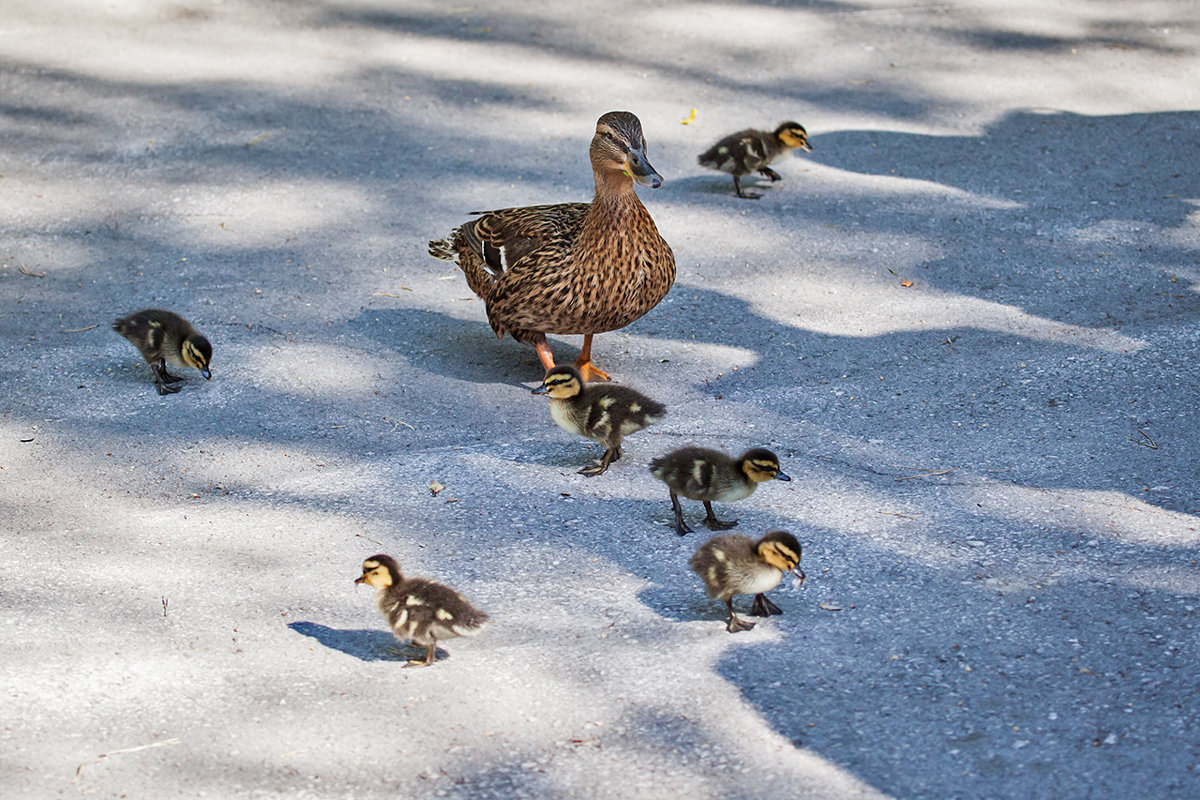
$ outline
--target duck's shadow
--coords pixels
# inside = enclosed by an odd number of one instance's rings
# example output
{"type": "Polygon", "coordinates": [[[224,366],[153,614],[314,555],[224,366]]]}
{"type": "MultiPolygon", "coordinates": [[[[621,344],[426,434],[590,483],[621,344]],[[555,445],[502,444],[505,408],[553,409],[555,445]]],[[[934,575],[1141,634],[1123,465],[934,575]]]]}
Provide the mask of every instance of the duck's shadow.
{"type": "MultiPolygon", "coordinates": [[[[288,627],[296,632],[314,639],[325,647],[337,650],[365,662],[388,661],[405,663],[423,654],[423,649],[411,645],[406,650],[389,632],[373,629],[336,629],[315,623],[304,621],[289,623],[288,627]]],[[[436,655],[438,662],[448,657],[447,651],[437,648],[436,655]]]]}

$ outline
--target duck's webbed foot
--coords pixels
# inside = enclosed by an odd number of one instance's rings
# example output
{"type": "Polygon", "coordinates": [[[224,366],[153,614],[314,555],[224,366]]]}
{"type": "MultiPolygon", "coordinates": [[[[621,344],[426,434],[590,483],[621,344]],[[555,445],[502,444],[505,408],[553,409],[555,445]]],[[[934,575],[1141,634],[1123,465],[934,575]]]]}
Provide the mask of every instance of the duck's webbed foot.
{"type": "Polygon", "coordinates": [[[734,175],[733,178],[735,186],[736,195],[741,198],[748,199],[758,199],[762,196],[757,193],[748,193],[742,188],[739,176],[734,175]]]}
{"type": "Polygon", "coordinates": [[[405,667],[413,667],[430,666],[434,664],[436,660],[436,641],[431,641],[427,647],[424,658],[412,658],[406,663],[405,667]]]}
{"type": "Polygon", "coordinates": [[[694,531],[686,524],[683,518],[682,507],[675,492],[671,491],[670,495],[675,519],[675,527],[678,535],[683,536],[694,531]]]}
{"type": "Polygon", "coordinates": [[[726,601],[727,607],[729,611],[729,618],[727,624],[727,632],[734,633],[750,630],[754,628],[756,623],[743,620],[737,616],[733,610],[732,603],[732,599],[726,601]]]}
{"type": "Polygon", "coordinates": [[[602,474],[608,469],[611,462],[620,458],[620,451],[616,448],[609,448],[605,453],[599,464],[589,466],[579,470],[577,474],[593,477],[602,474]]]}
{"type": "Polygon", "coordinates": [[[718,519],[714,512],[710,501],[704,501],[704,505],[707,513],[705,524],[712,531],[728,530],[737,526],[738,522],[734,520],[727,521],[718,519]]]}
{"type": "Polygon", "coordinates": [[[165,395],[178,392],[180,387],[173,385],[182,382],[182,379],[171,375],[165,371],[165,367],[152,363],[151,367],[154,377],[157,390],[160,395],[165,395]]]}
{"type": "Polygon", "coordinates": [[[782,179],[782,176],[772,169],[768,167],[764,167],[758,171],[761,174],[768,178],[772,182],[776,182],[782,179]]]}
{"type": "Polygon", "coordinates": [[[579,356],[574,364],[579,371],[585,382],[604,381],[610,380],[610,376],[605,372],[601,370],[593,364],[590,353],[593,334],[586,334],[584,338],[584,343],[579,356]]]}
{"type": "Polygon", "coordinates": [[[755,597],[750,614],[754,616],[761,616],[780,615],[784,612],[769,600],[763,593],[759,593],[755,597]]]}

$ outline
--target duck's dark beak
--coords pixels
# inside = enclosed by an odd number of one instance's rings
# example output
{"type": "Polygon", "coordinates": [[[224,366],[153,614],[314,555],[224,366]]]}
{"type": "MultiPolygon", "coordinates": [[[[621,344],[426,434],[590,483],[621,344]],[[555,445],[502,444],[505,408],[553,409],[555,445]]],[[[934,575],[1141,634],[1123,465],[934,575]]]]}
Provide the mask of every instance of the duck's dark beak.
{"type": "Polygon", "coordinates": [[[788,475],[780,471],[776,475],[774,479],[777,480],[788,482],[792,480],[788,475]]]}
{"type": "Polygon", "coordinates": [[[359,577],[353,582],[357,585],[365,582],[365,577],[367,576],[363,575],[359,577]]]}
{"type": "Polygon", "coordinates": [[[642,149],[630,149],[626,164],[628,173],[638,184],[652,188],[659,188],[662,184],[662,178],[653,168],[646,157],[642,149]]]}
{"type": "Polygon", "coordinates": [[[543,384],[532,390],[531,389],[531,394],[538,395],[546,393],[547,389],[545,385],[543,384]]]}
{"type": "Polygon", "coordinates": [[[212,374],[210,369],[207,365],[200,368],[200,372],[206,380],[211,380],[212,374]]]}
{"type": "Polygon", "coordinates": [[[806,576],[803,570],[798,566],[790,570],[797,580],[799,584],[803,584],[806,579],[806,576]]]}
{"type": "Polygon", "coordinates": [[[807,152],[812,152],[813,148],[807,141],[799,148],[807,152]]]}

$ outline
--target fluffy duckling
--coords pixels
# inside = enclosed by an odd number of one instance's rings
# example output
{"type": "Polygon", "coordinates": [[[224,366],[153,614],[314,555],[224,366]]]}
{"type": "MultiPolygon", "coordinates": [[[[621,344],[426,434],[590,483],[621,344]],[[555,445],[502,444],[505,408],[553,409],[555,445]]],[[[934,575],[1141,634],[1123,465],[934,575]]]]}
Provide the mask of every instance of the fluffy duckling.
{"type": "Polygon", "coordinates": [[[550,413],[557,425],[567,432],[586,436],[604,445],[606,450],[600,463],[579,470],[579,474],[591,477],[599,475],[607,470],[611,462],[622,457],[621,443],[624,437],[659,421],[666,415],[665,406],[628,387],[616,385],[585,384],[579,370],[569,364],[548,369],[541,386],[533,390],[533,394],[547,394],[550,398],[550,413]]]}
{"type": "Polygon", "coordinates": [[[424,660],[410,661],[410,664],[428,666],[434,663],[437,641],[462,636],[475,636],[489,619],[485,613],[476,609],[465,599],[451,588],[425,578],[406,578],[401,574],[399,562],[387,555],[379,554],[366,559],[362,566],[362,575],[355,580],[355,584],[366,584],[378,589],[377,606],[397,639],[427,647],[424,660]]]}
{"type": "Polygon", "coordinates": [[[741,186],[740,177],[758,172],[773,182],[781,180],[781,176],[768,166],[773,162],[787,156],[796,148],[810,153],[812,148],[807,139],[807,133],[804,127],[798,123],[790,121],[782,123],[772,132],[753,129],[747,129],[726,136],[698,157],[699,165],[732,174],[737,196],[746,199],[757,199],[762,195],[746,193],[741,186]]]}
{"type": "Polygon", "coordinates": [[[677,533],[681,536],[693,531],[684,521],[678,495],[703,502],[707,513],[705,524],[711,530],[726,530],[737,525],[737,521],[724,521],[717,518],[711,505],[712,501],[731,502],[743,499],[753,493],[759,483],[771,480],[791,481],[790,477],[781,471],[777,455],[763,448],[752,448],[736,459],[720,451],[688,446],[651,461],[650,470],[653,475],[668,485],[674,513],[677,533]]]}
{"type": "Polygon", "coordinates": [[[172,312],[158,309],[146,309],[113,321],[112,329],[136,346],[151,367],[159,395],[179,392],[179,387],[172,385],[181,382],[183,378],[170,374],[165,367],[168,361],[178,366],[192,367],[198,369],[206,380],[212,377],[209,366],[213,352],[211,344],[184,318],[172,312]]]}
{"type": "Polygon", "coordinates": [[[752,629],[756,624],[738,618],[733,610],[732,597],[737,594],[755,594],[755,599],[750,614],[758,617],[784,613],[767,598],[764,593],[778,586],[784,572],[791,572],[801,585],[806,577],[798,565],[802,554],[801,546],[791,533],[773,530],[757,541],[745,536],[733,534],[714,537],[702,545],[689,560],[690,567],[704,580],[708,596],[725,602],[729,612],[727,630],[731,633],[752,629]]]}

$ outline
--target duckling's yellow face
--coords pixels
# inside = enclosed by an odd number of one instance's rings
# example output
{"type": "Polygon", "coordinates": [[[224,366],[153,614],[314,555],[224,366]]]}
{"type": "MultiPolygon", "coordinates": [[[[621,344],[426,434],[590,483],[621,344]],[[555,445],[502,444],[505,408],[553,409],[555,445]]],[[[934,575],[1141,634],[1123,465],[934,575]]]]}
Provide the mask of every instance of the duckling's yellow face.
{"type": "Polygon", "coordinates": [[[797,543],[793,550],[790,542],[765,541],[758,545],[758,554],[767,564],[771,565],[781,572],[792,572],[800,562],[800,547],[797,543]]]}
{"type": "Polygon", "coordinates": [[[362,575],[355,580],[355,584],[366,584],[380,590],[390,587],[393,583],[391,572],[380,562],[374,559],[367,559],[362,566],[362,575]]]}
{"type": "Polygon", "coordinates": [[[568,399],[578,396],[583,390],[582,379],[579,373],[574,367],[566,366],[552,368],[547,372],[539,389],[533,391],[538,394],[546,394],[555,399],[568,399]]]}
{"type": "Polygon", "coordinates": [[[212,348],[207,339],[198,335],[188,336],[181,346],[181,356],[185,365],[198,369],[207,380],[212,378],[209,366],[212,355],[212,348]]]}
{"type": "Polygon", "coordinates": [[[652,167],[646,155],[646,145],[640,122],[636,116],[628,112],[609,112],[601,117],[598,121],[590,152],[593,168],[599,170],[619,173],[651,188],[658,188],[662,183],[662,178],[652,167]]]}
{"type": "Polygon", "coordinates": [[[794,125],[793,126],[784,128],[777,133],[777,137],[784,146],[794,149],[800,149],[811,153],[812,148],[807,139],[807,132],[801,125],[794,125]]]}
{"type": "Polygon", "coordinates": [[[790,481],[790,477],[782,472],[777,458],[769,451],[757,449],[749,452],[743,456],[742,468],[747,478],[757,483],[773,480],[790,481]]]}

